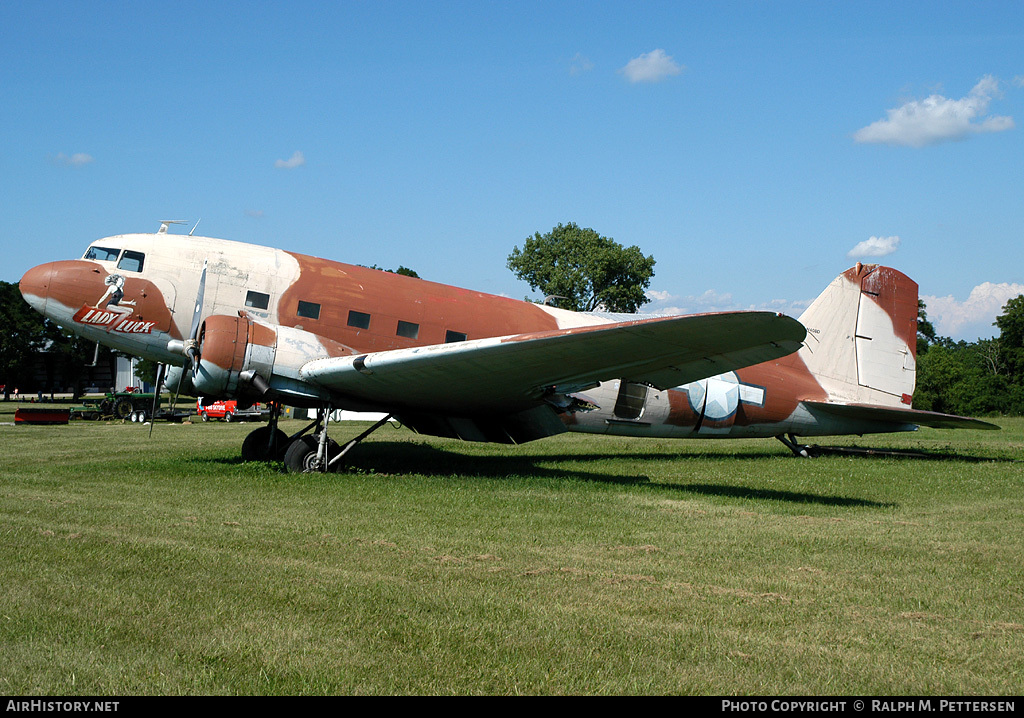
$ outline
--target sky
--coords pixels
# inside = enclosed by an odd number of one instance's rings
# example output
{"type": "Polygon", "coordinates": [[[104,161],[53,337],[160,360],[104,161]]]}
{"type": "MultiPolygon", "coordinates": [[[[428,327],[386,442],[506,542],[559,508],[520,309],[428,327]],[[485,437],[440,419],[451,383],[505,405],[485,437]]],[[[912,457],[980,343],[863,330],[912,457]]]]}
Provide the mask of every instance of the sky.
{"type": "Polygon", "coordinates": [[[515,298],[538,297],[505,266],[509,253],[532,235],[571,221],[653,256],[657,262],[645,310],[691,312],[770,308],[797,316],[834,277],[857,262],[892,265],[916,280],[938,334],[971,341],[998,333],[992,324],[1006,300],[1024,292],[1024,9],[1020,2],[639,2],[219,2],[23,2],[0,2],[0,280],[15,282],[34,264],[80,256],[89,242],[113,234],[156,231],[161,220],[185,220],[178,232],[235,239],[357,264],[413,268],[423,278],[515,298]]]}

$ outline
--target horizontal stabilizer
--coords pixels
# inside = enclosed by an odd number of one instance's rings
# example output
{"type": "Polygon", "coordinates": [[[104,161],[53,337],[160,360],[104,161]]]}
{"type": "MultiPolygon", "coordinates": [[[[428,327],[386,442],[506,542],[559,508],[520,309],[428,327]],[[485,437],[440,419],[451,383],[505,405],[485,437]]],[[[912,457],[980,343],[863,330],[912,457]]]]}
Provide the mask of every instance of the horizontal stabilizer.
{"type": "Polygon", "coordinates": [[[935,428],[954,429],[999,430],[1001,427],[991,423],[972,418],[934,412],[895,407],[885,407],[861,404],[841,404],[805,401],[806,406],[827,412],[843,418],[898,423],[913,424],[935,428]]]}

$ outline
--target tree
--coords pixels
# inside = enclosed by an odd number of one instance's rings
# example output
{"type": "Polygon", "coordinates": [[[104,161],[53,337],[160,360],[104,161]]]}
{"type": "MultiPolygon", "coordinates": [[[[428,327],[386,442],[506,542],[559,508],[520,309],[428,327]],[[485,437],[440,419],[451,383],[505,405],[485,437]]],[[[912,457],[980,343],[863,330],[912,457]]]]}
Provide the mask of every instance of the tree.
{"type": "Polygon", "coordinates": [[[654,274],[653,268],[655,263],[653,256],[645,257],[637,246],[625,247],[611,239],[600,235],[594,230],[570,223],[566,225],[560,224],[544,235],[538,233],[526,239],[522,251],[517,245],[508,257],[507,266],[520,279],[553,300],[555,306],[576,311],[591,311],[597,309],[616,312],[634,312],[648,300],[644,294],[654,274]]]}
{"type": "Polygon", "coordinates": [[[933,324],[927,319],[926,306],[924,300],[918,299],[917,338],[917,345],[916,352],[918,356],[923,355],[931,345],[935,343],[937,339],[935,330],[933,324]]]}
{"type": "Polygon", "coordinates": [[[0,384],[5,384],[9,392],[19,386],[23,392],[27,390],[32,379],[33,371],[38,354],[47,348],[49,341],[47,330],[47,321],[24,301],[17,284],[0,281],[0,384]]]}
{"type": "MultiPolygon", "coordinates": [[[[385,269],[375,264],[366,268],[374,269],[400,275],[416,278],[420,278],[416,271],[399,264],[398,269],[385,269]]],[[[364,264],[359,266],[365,266],[364,264]]]]}
{"type": "Polygon", "coordinates": [[[1007,301],[1003,308],[1003,314],[997,317],[994,323],[1000,330],[998,350],[1000,360],[1011,380],[1018,384],[1024,384],[1024,295],[1020,295],[1007,301]]]}

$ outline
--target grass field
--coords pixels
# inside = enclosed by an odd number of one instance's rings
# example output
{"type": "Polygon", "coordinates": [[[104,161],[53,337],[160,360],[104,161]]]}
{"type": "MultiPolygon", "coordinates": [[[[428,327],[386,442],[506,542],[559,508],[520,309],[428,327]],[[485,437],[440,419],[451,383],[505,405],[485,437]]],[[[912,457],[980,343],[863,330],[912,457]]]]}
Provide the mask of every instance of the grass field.
{"type": "MultiPolygon", "coordinates": [[[[216,423],[149,426],[85,422],[56,427],[0,426],[0,694],[112,695],[149,694],[1021,694],[1024,683],[1024,419],[1003,419],[1001,432],[937,431],[840,441],[928,452],[928,459],[830,456],[798,460],[775,440],[680,442],[566,435],[513,448],[422,438],[400,428],[383,428],[356,450],[349,474],[288,475],[279,466],[240,462],[239,445],[252,426],[216,423]]],[[[356,429],[342,425],[333,434],[339,440],[356,429]]]]}

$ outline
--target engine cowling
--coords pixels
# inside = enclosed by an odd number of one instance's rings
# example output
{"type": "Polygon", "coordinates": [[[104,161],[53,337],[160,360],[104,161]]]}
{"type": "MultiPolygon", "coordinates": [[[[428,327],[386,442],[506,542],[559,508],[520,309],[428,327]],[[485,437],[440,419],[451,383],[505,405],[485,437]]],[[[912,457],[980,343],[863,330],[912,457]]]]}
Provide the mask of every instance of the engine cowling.
{"type": "Polygon", "coordinates": [[[191,366],[168,366],[164,381],[164,387],[174,394],[183,394],[189,396],[196,396],[196,391],[192,384],[192,377],[191,366]]]}
{"type": "Polygon", "coordinates": [[[246,316],[212,315],[205,320],[199,332],[199,359],[192,377],[192,384],[200,395],[218,398],[263,397],[273,388],[277,393],[314,399],[327,397],[322,390],[298,381],[298,373],[301,366],[314,359],[353,354],[353,349],[301,329],[261,323],[246,316]]]}

